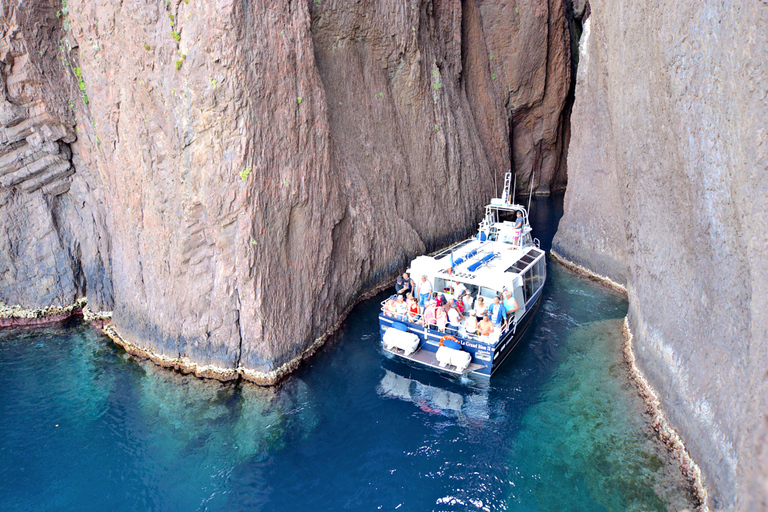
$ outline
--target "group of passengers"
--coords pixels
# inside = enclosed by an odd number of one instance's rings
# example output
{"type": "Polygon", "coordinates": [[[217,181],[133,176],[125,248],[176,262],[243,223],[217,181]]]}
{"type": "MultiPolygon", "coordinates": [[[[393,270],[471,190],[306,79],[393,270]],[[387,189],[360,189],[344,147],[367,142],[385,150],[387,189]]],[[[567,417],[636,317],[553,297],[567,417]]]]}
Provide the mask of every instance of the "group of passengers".
{"type": "Polygon", "coordinates": [[[384,314],[414,323],[435,327],[440,331],[457,333],[462,327],[468,335],[489,336],[493,333],[504,329],[519,307],[510,290],[505,289],[494,297],[492,304],[486,304],[486,299],[478,294],[476,300],[462,282],[450,282],[442,293],[435,291],[426,276],[421,276],[418,288],[406,272],[402,277],[398,277],[395,287],[396,298],[388,300],[384,307],[384,314]],[[445,293],[449,294],[451,298],[446,298],[445,293]]]}

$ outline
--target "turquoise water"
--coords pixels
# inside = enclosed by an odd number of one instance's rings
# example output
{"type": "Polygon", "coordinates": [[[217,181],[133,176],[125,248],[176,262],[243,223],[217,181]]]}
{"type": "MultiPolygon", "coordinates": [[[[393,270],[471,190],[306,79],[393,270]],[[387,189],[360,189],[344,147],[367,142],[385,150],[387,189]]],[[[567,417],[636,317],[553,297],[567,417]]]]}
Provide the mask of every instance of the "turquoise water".
{"type": "Polygon", "coordinates": [[[621,297],[550,262],[549,279],[538,315],[520,346],[491,381],[454,380],[388,359],[379,347],[376,298],[360,304],[319,353],[276,388],[262,388],[245,383],[225,385],[188,377],[133,360],[89,325],[76,322],[44,329],[0,331],[0,509],[11,511],[144,511],[474,510],[559,511],[679,510],[692,504],[678,467],[653,437],[644,408],[627,377],[622,357],[620,326],[628,305],[621,297]]]}

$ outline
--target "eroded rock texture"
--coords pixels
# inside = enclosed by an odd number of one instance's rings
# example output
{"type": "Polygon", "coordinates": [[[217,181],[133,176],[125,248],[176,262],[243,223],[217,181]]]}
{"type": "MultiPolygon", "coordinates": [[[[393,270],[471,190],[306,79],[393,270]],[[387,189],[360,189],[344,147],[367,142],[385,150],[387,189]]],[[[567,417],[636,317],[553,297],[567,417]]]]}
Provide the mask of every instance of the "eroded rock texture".
{"type": "Polygon", "coordinates": [[[564,216],[555,239],[555,249],[571,259],[627,285],[638,364],[661,395],[663,408],[703,471],[714,509],[766,510],[768,462],[764,446],[768,392],[765,367],[768,360],[768,189],[764,175],[768,166],[768,74],[768,3],[728,4],[653,1],[639,8],[634,2],[591,0],[591,14],[582,38],[568,162],[569,180],[564,216]]]}
{"type": "Polygon", "coordinates": [[[0,189],[3,234],[0,238],[0,301],[35,308],[87,296],[92,310],[113,310],[114,332],[139,351],[205,375],[272,382],[343,317],[359,295],[392,277],[411,257],[466,234],[478,221],[482,206],[495,192],[512,160],[522,186],[535,168],[541,190],[561,186],[562,128],[558,128],[567,91],[569,39],[563,2],[374,1],[170,1],[94,2],[86,0],[13,2],[2,0],[3,138],[0,189]]]}

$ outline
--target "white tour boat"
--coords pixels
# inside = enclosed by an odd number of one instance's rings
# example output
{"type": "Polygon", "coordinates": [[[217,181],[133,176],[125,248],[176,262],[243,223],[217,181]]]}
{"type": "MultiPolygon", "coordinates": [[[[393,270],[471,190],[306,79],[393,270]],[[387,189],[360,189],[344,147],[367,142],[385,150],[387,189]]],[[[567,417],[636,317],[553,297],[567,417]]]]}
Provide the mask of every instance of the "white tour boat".
{"type": "Polygon", "coordinates": [[[452,312],[454,323],[434,305],[420,308],[418,315],[404,311],[394,296],[384,301],[378,318],[384,350],[413,363],[456,374],[469,373],[489,377],[498,369],[520,340],[531,321],[539,304],[546,277],[546,258],[538,240],[532,237],[527,208],[513,203],[510,191],[511,173],[507,172],[502,198],[493,199],[487,206],[476,236],[460,242],[432,256],[419,256],[411,262],[408,271],[415,284],[414,297],[419,300],[420,285],[426,280],[439,299],[459,301],[467,291],[472,299],[468,301],[475,309],[478,297],[482,297],[486,306],[493,304],[495,297],[511,290],[512,299],[506,298],[508,309],[513,310],[509,315],[498,314],[492,315],[497,322],[489,334],[487,322],[480,330],[471,323],[468,306],[459,316],[452,312]],[[517,221],[518,213],[523,222],[517,221]]]}

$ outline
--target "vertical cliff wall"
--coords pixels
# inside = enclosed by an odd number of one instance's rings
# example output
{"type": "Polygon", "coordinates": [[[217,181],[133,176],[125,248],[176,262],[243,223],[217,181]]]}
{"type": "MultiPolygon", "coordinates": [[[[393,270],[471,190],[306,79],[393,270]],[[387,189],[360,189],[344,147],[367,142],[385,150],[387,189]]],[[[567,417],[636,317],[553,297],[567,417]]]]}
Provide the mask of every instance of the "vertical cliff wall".
{"type": "Polygon", "coordinates": [[[483,204],[495,193],[512,161],[522,184],[535,169],[543,190],[562,186],[562,113],[570,70],[566,5],[561,1],[362,1],[272,2],[165,0],[109,3],[78,0],[1,1],[2,145],[0,152],[0,302],[32,308],[67,304],[85,295],[93,309],[113,310],[114,327],[126,344],[165,363],[225,379],[242,375],[260,382],[274,382],[339,321],[361,293],[392,277],[412,257],[465,234],[476,225],[483,204]]]}
{"type": "Polygon", "coordinates": [[[768,73],[768,4],[764,2],[735,3],[653,1],[640,8],[634,2],[593,0],[582,38],[568,162],[569,184],[565,199],[565,213],[555,239],[555,249],[567,257],[627,285],[638,363],[660,395],[664,409],[703,471],[714,508],[766,510],[768,462],[765,452],[768,344],[768,257],[768,188],[764,177],[768,164],[768,73]]]}

